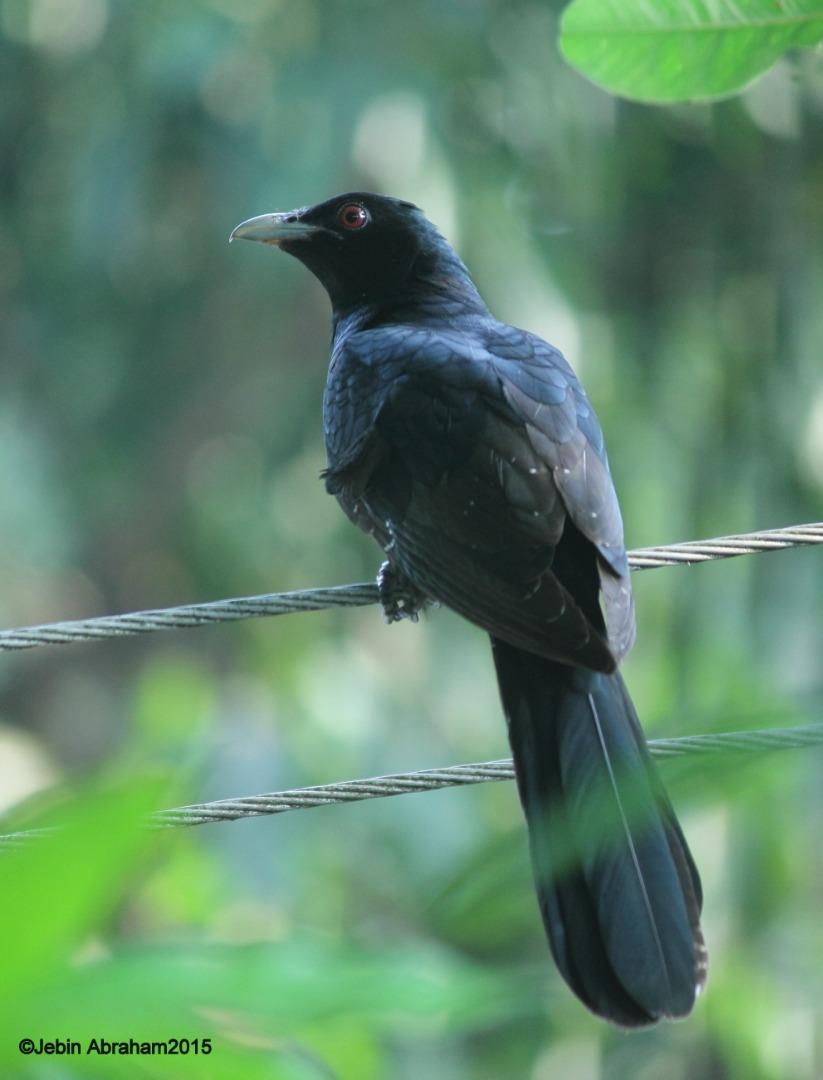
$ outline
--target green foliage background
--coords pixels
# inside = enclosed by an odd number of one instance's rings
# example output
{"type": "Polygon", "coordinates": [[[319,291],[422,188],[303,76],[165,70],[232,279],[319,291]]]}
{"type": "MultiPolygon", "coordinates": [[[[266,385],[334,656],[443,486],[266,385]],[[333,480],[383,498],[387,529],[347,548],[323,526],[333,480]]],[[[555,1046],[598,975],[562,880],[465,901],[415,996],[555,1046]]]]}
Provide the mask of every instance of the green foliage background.
{"type": "MultiPolygon", "coordinates": [[[[811,52],[786,59],[737,100],[657,109],[617,102],[563,65],[554,45],[559,4],[481,0],[396,5],[310,0],[4,0],[0,5],[0,622],[5,626],[370,577],[379,557],[323,492],[320,408],[329,327],[326,296],[298,264],[258,246],[225,244],[238,220],[365,187],[419,202],[461,249],[495,313],[563,347],[586,383],[605,428],[632,547],[819,519],[823,489],[823,243],[823,69],[811,52]]],[[[138,844],[133,819],[143,805],[226,796],[506,754],[505,738],[485,638],[447,613],[388,629],[371,609],[291,617],[127,641],[6,656],[0,671],[0,798],[9,806],[36,791],[80,787],[69,837],[0,861],[0,906],[17,973],[3,988],[1,1075],[69,1078],[113,1074],[93,1059],[21,1059],[18,1038],[213,1035],[210,1060],[119,1062],[120,1076],[495,1078],[813,1080],[823,1074],[823,959],[820,753],[665,770],[705,882],[710,985],[690,1020],[627,1038],[589,1017],[564,988],[549,961],[530,886],[524,835],[512,786],[496,785],[210,827],[138,844]]],[[[636,577],[640,638],[626,675],[649,732],[675,734],[814,720],[821,714],[821,554],[804,550],[636,577]]],[[[18,811],[9,828],[40,819],[18,811]]]]}

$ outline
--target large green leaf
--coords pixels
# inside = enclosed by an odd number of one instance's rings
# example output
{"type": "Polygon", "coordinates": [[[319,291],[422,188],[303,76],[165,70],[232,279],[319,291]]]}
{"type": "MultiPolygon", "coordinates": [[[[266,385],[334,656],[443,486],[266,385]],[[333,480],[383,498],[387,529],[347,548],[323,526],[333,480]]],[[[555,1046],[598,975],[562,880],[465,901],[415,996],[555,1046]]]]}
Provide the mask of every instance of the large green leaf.
{"type": "Polygon", "coordinates": [[[3,928],[3,977],[0,981],[0,1002],[4,1007],[31,988],[46,982],[70,957],[75,949],[106,920],[126,890],[127,879],[148,846],[158,838],[145,827],[145,815],[157,806],[163,786],[157,781],[140,779],[98,787],[33,822],[45,831],[19,848],[0,852],[0,922],[3,928]]]}
{"type": "Polygon", "coordinates": [[[191,1041],[186,1053],[172,1058],[136,1056],[117,1059],[117,1077],[207,1076],[222,1080],[241,1075],[251,1080],[309,1080],[329,1076],[332,1064],[340,1080],[373,1080],[387,1073],[380,1046],[387,1037],[416,1038],[463,1030],[483,1031],[488,1025],[541,1011],[542,972],[513,970],[493,974],[451,952],[425,945],[369,951],[296,934],[290,942],[244,946],[190,944],[145,946],[115,952],[96,961],[68,968],[25,999],[10,1001],[0,1020],[0,1074],[13,1065],[26,1077],[25,1066],[37,1061],[22,1059],[17,1047],[20,1037],[58,1036],[78,1041],[82,1051],[65,1062],[68,1076],[113,1076],[111,1056],[85,1052],[92,1038],[143,1043],[183,1038],[191,1041]],[[194,1040],[211,1039],[211,1052],[195,1053],[194,1040]]]}
{"type": "Polygon", "coordinates": [[[766,70],[789,48],[817,45],[823,38],[823,0],[573,0],[562,15],[560,45],[567,60],[596,84],[616,94],[637,100],[660,103],[720,97],[737,91],[766,70]]]}

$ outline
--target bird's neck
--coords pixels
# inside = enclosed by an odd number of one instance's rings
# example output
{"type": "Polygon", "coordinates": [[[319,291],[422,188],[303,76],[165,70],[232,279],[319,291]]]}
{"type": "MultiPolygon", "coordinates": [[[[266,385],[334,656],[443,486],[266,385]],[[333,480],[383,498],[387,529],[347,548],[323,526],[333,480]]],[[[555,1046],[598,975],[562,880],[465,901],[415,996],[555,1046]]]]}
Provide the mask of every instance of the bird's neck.
{"type": "Polygon", "coordinates": [[[488,314],[488,310],[464,264],[451,248],[421,252],[412,265],[405,279],[394,288],[388,288],[377,297],[372,295],[352,299],[347,304],[333,307],[334,340],[355,332],[384,324],[409,322],[419,324],[454,323],[464,317],[488,314]]]}

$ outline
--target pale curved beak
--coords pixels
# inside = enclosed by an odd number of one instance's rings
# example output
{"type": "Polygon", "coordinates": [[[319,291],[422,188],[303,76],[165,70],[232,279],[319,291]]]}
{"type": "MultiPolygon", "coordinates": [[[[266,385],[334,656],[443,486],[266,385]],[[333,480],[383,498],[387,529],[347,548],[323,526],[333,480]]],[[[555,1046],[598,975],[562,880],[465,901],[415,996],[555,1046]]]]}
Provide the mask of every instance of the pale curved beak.
{"type": "Polygon", "coordinates": [[[248,219],[235,227],[229,238],[229,243],[240,238],[280,246],[284,241],[309,239],[318,232],[322,231],[321,227],[301,220],[298,212],[290,212],[266,214],[248,219]]]}

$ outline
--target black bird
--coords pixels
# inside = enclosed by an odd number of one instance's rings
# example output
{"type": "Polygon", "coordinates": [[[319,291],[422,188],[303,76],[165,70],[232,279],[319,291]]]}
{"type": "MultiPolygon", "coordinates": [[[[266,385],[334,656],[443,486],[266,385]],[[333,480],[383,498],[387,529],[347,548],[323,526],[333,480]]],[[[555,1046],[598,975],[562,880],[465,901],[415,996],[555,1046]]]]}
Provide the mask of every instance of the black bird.
{"type": "Polygon", "coordinates": [[[353,522],[377,539],[389,558],[380,577],[387,615],[400,618],[428,599],[444,604],[489,633],[529,837],[539,905],[554,958],[569,986],[592,1011],[625,1028],[688,1014],[706,978],[706,953],[699,922],[702,900],[700,879],[679,825],[650,758],[631,700],[617,668],[635,639],[634,613],[621,517],[598,421],[572,369],[559,351],[533,334],[499,322],[490,314],[461,259],[419,209],[405,201],[367,193],[348,193],[308,208],[252,218],[238,226],[231,236],[273,244],[302,261],[327,289],[334,313],[331,361],[323,405],[328,466],[324,481],[353,522]]]}

